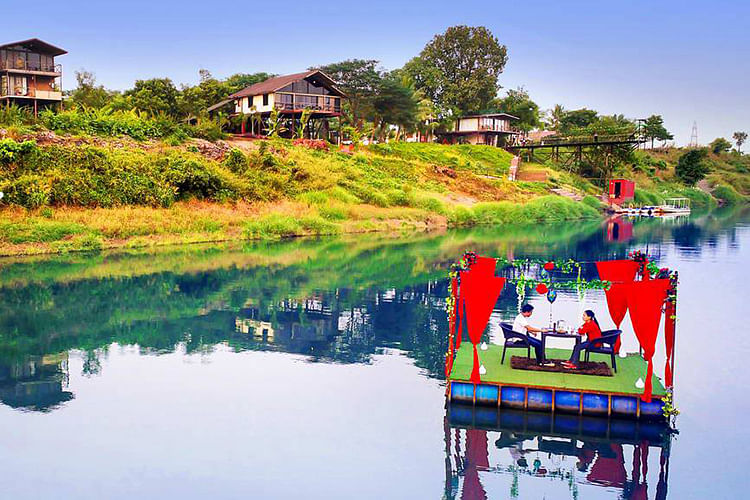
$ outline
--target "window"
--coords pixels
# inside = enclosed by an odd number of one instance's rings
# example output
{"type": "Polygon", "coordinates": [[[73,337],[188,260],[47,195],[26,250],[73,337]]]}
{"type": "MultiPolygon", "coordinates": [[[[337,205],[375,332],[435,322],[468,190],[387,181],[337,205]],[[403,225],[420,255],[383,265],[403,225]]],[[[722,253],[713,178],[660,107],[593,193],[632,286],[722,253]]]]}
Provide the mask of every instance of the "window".
{"type": "Polygon", "coordinates": [[[269,102],[269,94],[263,94],[263,106],[268,106],[269,102]]]}
{"type": "Polygon", "coordinates": [[[253,96],[248,96],[247,99],[247,107],[248,109],[252,108],[253,104],[253,96]]]}

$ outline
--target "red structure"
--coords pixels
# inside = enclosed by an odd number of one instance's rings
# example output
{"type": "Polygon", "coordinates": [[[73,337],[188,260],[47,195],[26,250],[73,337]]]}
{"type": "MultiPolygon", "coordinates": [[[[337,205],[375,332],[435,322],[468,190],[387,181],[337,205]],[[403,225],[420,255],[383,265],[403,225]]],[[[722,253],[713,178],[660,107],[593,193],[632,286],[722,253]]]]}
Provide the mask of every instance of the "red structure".
{"type": "Polygon", "coordinates": [[[614,179],[610,181],[609,188],[609,198],[610,202],[619,205],[626,201],[634,199],[635,182],[627,179],[614,179]]]}

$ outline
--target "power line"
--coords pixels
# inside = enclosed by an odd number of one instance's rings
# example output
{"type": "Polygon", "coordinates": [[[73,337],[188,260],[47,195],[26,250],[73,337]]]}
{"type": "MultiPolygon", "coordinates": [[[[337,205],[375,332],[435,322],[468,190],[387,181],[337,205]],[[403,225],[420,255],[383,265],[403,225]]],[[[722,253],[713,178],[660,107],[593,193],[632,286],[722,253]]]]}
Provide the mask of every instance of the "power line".
{"type": "Polygon", "coordinates": [[[697,123],[698,122],[694,121],[692,127],[691,136],[690,140],[689,147],[698,147],[698,138],[697,123]]]}

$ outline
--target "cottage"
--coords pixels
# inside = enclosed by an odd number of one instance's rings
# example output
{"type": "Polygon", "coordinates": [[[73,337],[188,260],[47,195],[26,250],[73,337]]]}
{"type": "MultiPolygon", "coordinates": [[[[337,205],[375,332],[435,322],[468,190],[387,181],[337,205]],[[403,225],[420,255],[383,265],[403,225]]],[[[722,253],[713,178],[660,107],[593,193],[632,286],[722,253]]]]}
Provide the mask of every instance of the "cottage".
{"type": "Polygon", "coordinates": [[[62,99],[61,79],[62,75],[62,66],[55,62],[55,57],[66,54],[66,51],[36,38],[0,45],[0,105],[8,105],[12,103],[26,107],[31,107],[36,115],[40,109],[60,106],[62,99]]]}
{"type": "Polygon", "coordinates": [[[515,142],[517,136],[520,132],[512,128],[511,122],[519,119],[512,115],[504,113],[492,113],[488,114],[470,115],[456,119],[453,130],[438,133],[439,141],[450,144],[461,143],[489,145],[501,147],[515,142]]]}
{"type": "Polygon", "coordinates": [[[329,119],[340,116],[342,101],[346,96],[331,78],[319,70],[288,75],[278,76],[250,86],[229,96],[234,103],[235,114],[243,117],[240,130],[241,134],[267,135],[271,129],[270,117],[275,109],[283,126],[278,135],[290,137],[302,127],[301,118],[304,110],[308,110],[310,121],[304,132],[305,137],[314,138],[331,139],[333,135],[329,127],[329,119]]]}

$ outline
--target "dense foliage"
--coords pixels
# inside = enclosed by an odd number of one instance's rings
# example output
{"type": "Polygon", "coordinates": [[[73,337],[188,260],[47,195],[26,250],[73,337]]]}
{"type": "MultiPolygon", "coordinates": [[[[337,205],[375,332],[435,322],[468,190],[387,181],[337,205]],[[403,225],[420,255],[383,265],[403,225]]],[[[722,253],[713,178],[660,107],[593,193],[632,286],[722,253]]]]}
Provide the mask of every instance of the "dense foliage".
{"type": "Polygon", "coordinates": [[[710,172],[710,168],[706,160],[707,151],[703,149],[693,149],[684,153],[679,159],[676,168],[676,174],[685,184],[692,186],[704,178],[710,172]]]}

